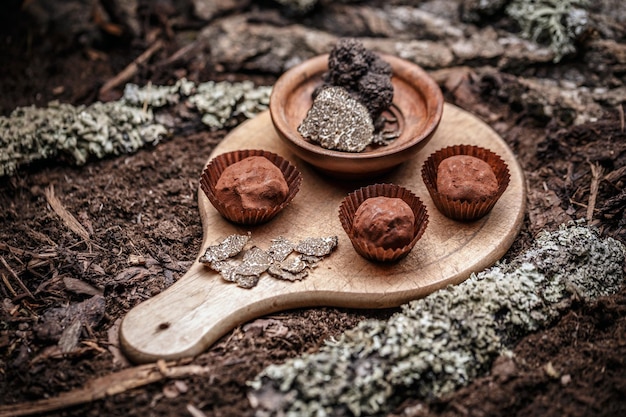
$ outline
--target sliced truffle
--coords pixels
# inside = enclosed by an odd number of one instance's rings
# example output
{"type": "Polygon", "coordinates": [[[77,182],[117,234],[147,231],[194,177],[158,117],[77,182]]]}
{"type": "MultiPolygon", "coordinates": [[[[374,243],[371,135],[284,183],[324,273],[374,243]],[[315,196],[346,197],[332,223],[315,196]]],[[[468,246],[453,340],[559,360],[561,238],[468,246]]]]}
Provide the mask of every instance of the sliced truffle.
{"type": "Polygon", "coordinates": [[[442,194],[452,199],[467,200],[478,200],[482,198],[489,198],[495,196],[498,191],[498,181],[492,169],[488,163],[478,158],[467,155],[456,155],[444,159],[439,165],[437,171],[437,191],[442,194]]]}
{"type": "Polygon", "coordinates": [[[338,236],[329,236],[331,237],[317,238],[307,238],[297,244],[295,251],[301,254],[306,255],[318,257],[322,257],[327,255],[331,253],[336,247],[338,243],[338,236]]]}
{"type": "Polygon", "coordinates": [[[280,169],[266,158],[261,156],[251,156],[233,164],[224,169],[215,186],[215,196],[227,206],[245,209],[271,209],[281,204],[286,198],[289,191],[289,187],[280,169]]]}
{"type": "Polygon", "coordinates": [[[355,99],[343,87],[326,87],[319,92],[305,118],[298,128],[298,132],[305,138],[313,142],[319,143],[323,148],[350,152],[361,152],[372,142],[374,135],[374,127],[373,122],[365,106],[355,99]]]}
{"type": "Polygon", "coordinates": [[[371,242],[376,246],[387,249],[392,248],[401,248],[409,244],[414,236],[414,231],[415,219],[414,214],[410,206],[400,198],[378,197],[374,197],[366,200],[359,206],[355,214],[353,223],[354,236],[371,242]]]}
{"type": "Polygon", "coordinates": [[[217,245],[209,246],[199,261],[206,264],[213,270],[219,273],[225,281],[235,283],[242,288],[251,288],[257,285],[261,276],[266,272],[271,276],[284,280],[291,281],[301,280],[308,276],[309,270],[335,249],[338,243],[338,237],[334,236],[319,238],[307,238],[301,241],[296,245],[283,236],[273,239],[269,249],[264,250],[254,245],[244,252],[240,260],[239,255],[250,238],[250,234],[246,235],[230,235],[217,245]],[[298,255],[293,255],[294,250],[298,255]]]}
{"type": "Polygon", "coordinates": [[[236,282],[239,287],[245,288],[249,289],[254,287],[258,284],[260,277],[259,275],[236,275],[236,282]]]}
{"type": "Polygon", "coordinates": [[[218,261],[222,261],[237,255],[241,252],[249,240],[251,235],[247,235],[231,235],[222,240],[219,244],[208,246],[205,252],[200,258],[199,261],[203,263],[210,263],[218,261]]]}
{"type": "Polygon", "coordinates": [[[308,271],[309,265],[299,256],[295,257],[289,258],[279,263],[275,263],[268,269],[268,273],[275,278],[291,281],[301,280],[307,276],[308,276],[308,271]]]}
{"type": "Polygon", "coordinates": [[[252,288],[257,284],[261,275],[269,268],[273,261],[269,254],[265,251],[255,246],[254,246],[244,253],[242,261],[238,261],[233,259],[213,261],[209,267],[219,273],[225,281],[234,282],[238,285],[244,288],[252,288]]]}
{"type": "Polygon", "coordinates": [[[244,253],[242,263],[235,268],[235,273],[239,275],[260,275],[267,270],[273,261],[270,255],[259,247],[254,246],[244,253]]]}
{"type": "Polygon", "coordinates": [[[215,271],[219,273],[225,281],[231,282],[235,282],[237,281],[235,273],[235,270],[238,265],[235,261],[229,260],[222,260],[220,261],[215,261],[210,263],[210,268],[215,271]]]}
{"type": "Polygon", "coordinates": [[[294,244],[287,239],[283,236],[279,236],[278,238],[272,239],[271,244],[267,252],[275,262],[281,262],[285,260],[294,249],[294,244]]]}

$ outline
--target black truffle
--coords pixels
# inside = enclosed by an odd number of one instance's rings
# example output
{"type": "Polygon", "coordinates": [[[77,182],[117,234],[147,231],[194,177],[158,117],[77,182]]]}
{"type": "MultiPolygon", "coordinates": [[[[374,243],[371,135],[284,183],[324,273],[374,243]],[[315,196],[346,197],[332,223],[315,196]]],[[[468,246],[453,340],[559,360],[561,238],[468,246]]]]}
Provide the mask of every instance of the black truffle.
{"type": "Polygon", "coordinates": [[[391,81],[392,67],[375,53],[365,48],[361,42],[355,39],[345,38],[339,40],[330,53],[328,62],[329,70],[323,75],[324,85],[339,86],[344,88],[367,108],[373,120],[377,120],[383,111],[391,105],[393,97],[393,86],[391,81]]]}

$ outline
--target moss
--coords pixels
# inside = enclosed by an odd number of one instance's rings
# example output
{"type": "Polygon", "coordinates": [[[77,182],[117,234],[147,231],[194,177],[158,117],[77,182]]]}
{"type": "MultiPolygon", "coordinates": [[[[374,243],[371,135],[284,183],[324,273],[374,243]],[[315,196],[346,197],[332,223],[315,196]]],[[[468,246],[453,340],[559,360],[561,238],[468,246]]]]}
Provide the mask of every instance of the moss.
{"type": "Polygon", "coordinates": [[[317,416],[322,415],[374,415],[388,411],[394,404],[394,393],[409,389],[417,398],[437,397],[455,390],[487,371],[493,360],[511,347],[523,336],[551,324],[575,298],[589,300],[616,292],[623,283],[624,245],[610,238],[601,239],[593,229],[572,223],[554,232],[541,234],[531,249],[508,264],[502,263],[473,276],[463,283],[440,290],[424,298],[402,306],[402,310],[387,321],[367,320],[335,340],[329,340],[318,352],[268,367],[249,384],[253,387],[250,397],[253,404],[260,406],[257,415],[317,416]]]}

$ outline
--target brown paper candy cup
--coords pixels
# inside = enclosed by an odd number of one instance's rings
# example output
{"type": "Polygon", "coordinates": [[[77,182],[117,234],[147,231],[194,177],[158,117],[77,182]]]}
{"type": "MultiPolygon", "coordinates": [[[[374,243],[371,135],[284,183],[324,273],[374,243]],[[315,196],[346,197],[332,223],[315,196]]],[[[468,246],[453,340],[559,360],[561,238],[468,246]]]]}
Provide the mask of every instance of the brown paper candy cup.
{"type": "Polygon", "coordinates": [[[282,157],[272,152],[261,150],[239,150],[218,155],[209,162],[200,179],[200,184],[201,188],[210,201],[222,216],[235,223],[249,225],[259,224],[269,221],[288,205],[298,192],[301,184],[302,178],[301,174],[294,165],[282,157]],[[267,159],[280,169],[288,185],[289,190],[285,199],[280,205],[267,209],[243,209],[239,207],[228,206],[218,199],[215,193],[215,187],[218,180],[227,167],[244,159],[252,156],[261,156],[267,159]]]}
{"type": "Polygon", "coordinates": [[[381,262],[391,262],[399,260],[408,255],[425,231],[428,223],[428,214],[425,206],[419,198],[406,188],[392,184],[375,184],[358,189],[346,196],[340,205],[339,214],[340,221],[354,248],[363,258],[381,262]],[[410,243],[400,248],[385,248],[378,246],[364,239],[356,237],[353,228],[355,214],[360,205],[366,200],[374,197],[380,197],[399,198],[409,205],[415,217],[414,236],[410,243]]]}
{"type": "Polygon", "coordinates": [[[463,221],[470,221],[478,219],[490,212],[509,184],[510,176],[508,167],[501,157],[489,150],[481,147],[470,145],[454,145],[437,151],[430,155],[422,167],[422,177],[428,191],[435,205],[440,212],[451,219],[463,221]],[[488,163],[493,171],[498,182],[498,191],[494,196],[473,200],[453,199],[437,191],[437,174],[439,165],[444,159],[456,155],[469,155],[480,159],[488,163]]]}

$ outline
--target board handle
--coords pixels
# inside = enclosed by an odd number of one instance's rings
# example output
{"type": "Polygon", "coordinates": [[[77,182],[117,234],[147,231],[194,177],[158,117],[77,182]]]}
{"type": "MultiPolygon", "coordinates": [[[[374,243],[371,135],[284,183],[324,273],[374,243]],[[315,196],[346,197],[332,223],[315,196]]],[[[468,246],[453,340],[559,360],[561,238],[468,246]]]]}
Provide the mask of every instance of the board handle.
{"type": "Polygon", "coordinates": [[[286,286],[278,280],[261,280],[258,286],[252,289],[245,289],[224,280],[217,274],[196,260],[188,272],[167,290],[141,303],[129,311],[120,325],[120,341],[122,349],[133,362],[140,363],[152,362],[161,359],[177,359],[199,354],[229,331],[241,324],[262,314],[290,308],[290,304],[296,305],[292,296],[296,295],[299,285],[286,286]]]}

